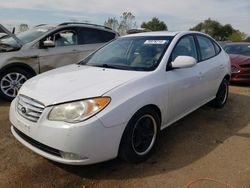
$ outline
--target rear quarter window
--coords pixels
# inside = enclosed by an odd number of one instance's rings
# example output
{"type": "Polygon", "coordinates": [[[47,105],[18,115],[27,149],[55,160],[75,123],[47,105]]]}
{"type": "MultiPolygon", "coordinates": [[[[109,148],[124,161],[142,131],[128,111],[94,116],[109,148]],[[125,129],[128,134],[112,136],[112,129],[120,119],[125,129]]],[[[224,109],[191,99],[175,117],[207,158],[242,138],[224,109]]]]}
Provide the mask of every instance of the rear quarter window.
{"type": "Polygon", "coordinates": [[[213,57],[217,54],[213,43],[210,39],[204,36],[202,36],[198,35],[197,38],[201,54],[201,59],[202,61],[213,57]]]}
{"type": "Polygon", "coordinates": [[[213,42],[215,49],[216,55],[218,55],[221,51],[221,47],[220,49],[219,45],[214,42],[213,42]]]}

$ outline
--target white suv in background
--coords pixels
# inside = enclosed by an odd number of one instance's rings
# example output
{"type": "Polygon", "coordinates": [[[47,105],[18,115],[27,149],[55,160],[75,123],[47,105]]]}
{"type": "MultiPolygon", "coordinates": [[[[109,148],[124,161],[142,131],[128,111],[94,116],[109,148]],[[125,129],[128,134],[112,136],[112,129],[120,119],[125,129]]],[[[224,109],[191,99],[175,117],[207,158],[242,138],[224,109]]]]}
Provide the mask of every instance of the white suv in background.
{"type": "Polygon", "coordinates": [[[0,26],[0,32],[8,35],[0,38],[0,97],[8,100],[12,100],[16,96],[19,89],[26,80],[40,73],[62,66],[76,63],[83,59],[106,43],[118,37],[118,34],[109,28],[103,26],[84,23],[74,23],[71,22],[67,23],[63,23],[57,26],[52,26],[43,24],[36,27],[25,32],[14,35],[1,25],[0,26]]]}
{"type": "Polygon", "coordinates": [[[228,94],[228,85],[230,78],[230,62],[229,57],[219,45],[209,36],[196,32],[151,32],[147,33],[135,34],[122,37],[112,42],[100,49],[78,64],[67,66],[44,73],[27,81],[21,88],[17,97],[13,100],[10,110],[10,120],[12,124],[11,130],[16,139],[35,152],[49,159],[62,163],[76,165],[91,164],[119,157],[131,163],[138,163],[147,159],[151,154],[157,142],[160,131],[208,102],[214,107],[219,108],[223,107],[227,100],[228,94]]]}

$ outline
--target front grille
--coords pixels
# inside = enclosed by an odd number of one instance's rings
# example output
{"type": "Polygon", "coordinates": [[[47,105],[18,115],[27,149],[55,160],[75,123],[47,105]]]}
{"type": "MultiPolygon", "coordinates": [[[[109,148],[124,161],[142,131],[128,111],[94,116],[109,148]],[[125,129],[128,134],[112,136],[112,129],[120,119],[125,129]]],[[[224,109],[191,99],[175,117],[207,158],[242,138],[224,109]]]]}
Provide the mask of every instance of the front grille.
{"type": "Polygon", "coordinates": [[[17,110],[20,115],[26,119],[33,122],[37,122],[39,119],[45,107],[43,104],[33,99],[23,95],[19,95],[17,99],[17,110]]]}
{"type": "Polygon", "coordinates": [[[245,68],[250,68],[250,64],[243,64],[245,65],[240,65],[240,67],[245,68]]]}
{"type": "Polygon", "coordinates": [[[24,140],[33,146],[45,152],[55,156],[61,157],[60,151],[58,150],[45,145],[29,137],[20,131],[16,128],[14,126],[14,131],[24,140]]]}

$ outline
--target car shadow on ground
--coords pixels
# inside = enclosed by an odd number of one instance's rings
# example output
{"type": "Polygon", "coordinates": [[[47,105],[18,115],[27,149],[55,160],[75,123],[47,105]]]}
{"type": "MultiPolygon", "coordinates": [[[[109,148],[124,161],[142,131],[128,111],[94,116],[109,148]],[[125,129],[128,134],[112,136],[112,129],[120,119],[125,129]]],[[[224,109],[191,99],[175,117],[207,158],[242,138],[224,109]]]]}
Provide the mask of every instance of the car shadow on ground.
{"type": "Polygon", "coordinates": [[[250,88],[250,84],[244,83],[230,83],[231,86],[243,87],[247,87],[250,88]]]}
{"type": "Polygon", "coordinates": [[[82,178],[93,179],[97,180],[108,179],[120,180],[137,178],[157,175],[158,174],[164,173],[187,166],[207,155],[217,147],[225,142],[229,137],[236,136],[250,138],[250,134],[242,134],[237,132],[249,124],[250,120],[249,113],[245,113],[249,110],[250,96],[230,93],[228,102],[224,108],[215,110],[206,105],[162,131],[158,146],[150,159],[144,163],[136,165],[128,164],[118,159],[98,164],[85,166],[70,166],[50,162],[60,168],[78,176],[82,178]]]}
{"type": "Polygon", "coordinates": [[[10,102],[5,101],[2,99],[0,99],[0,107],[3,106],[9,106],[10,104],[10,102]]]}

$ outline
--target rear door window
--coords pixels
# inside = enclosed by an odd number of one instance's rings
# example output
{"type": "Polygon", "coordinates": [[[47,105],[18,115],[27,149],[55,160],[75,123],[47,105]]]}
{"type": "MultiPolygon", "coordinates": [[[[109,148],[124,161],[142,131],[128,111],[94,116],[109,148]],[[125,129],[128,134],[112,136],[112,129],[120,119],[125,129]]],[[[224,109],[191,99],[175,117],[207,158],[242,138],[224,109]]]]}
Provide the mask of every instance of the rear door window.
{"type": "Polygon", "coordinates": [[[105,31],[96,29],[86,28],[81,28],[80,31],[80,44],[90,44],[101,43],[105,43],[114,39],[116,35],[115,34],[115,33],[105,31]]]}

